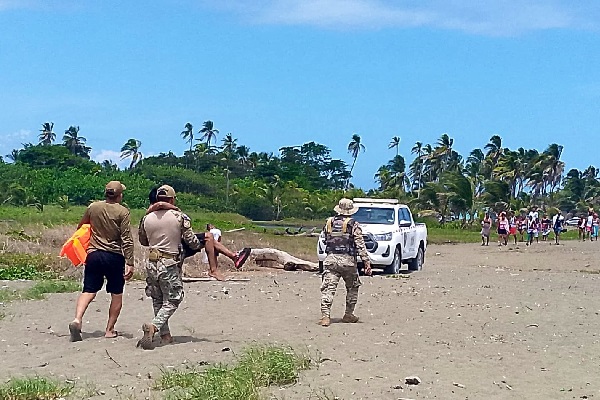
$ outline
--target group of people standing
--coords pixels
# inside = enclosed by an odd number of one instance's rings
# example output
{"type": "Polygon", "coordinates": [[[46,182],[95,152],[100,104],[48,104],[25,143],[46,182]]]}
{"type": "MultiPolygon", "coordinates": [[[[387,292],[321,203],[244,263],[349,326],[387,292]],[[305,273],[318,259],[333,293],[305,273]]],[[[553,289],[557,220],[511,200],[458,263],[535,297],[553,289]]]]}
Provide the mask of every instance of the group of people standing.
{"type": "MultiPolygon", "coordinates": [[[[232,260],[236,268],[240,269],[252,251],[249,247],[235,253],[225,247],[217,237],[222,233],[209,223],[207,232],[193,233],[190,218],[175,206],[176,193],[172,186],[164,185],[150,193],[149,199],[151,204],[139,225],[139,243],[148,249],[148,255],[143,261],[146,274],[146,295],[152,299],[154,319],[142,325],[143,336],[138,342],[138,347],[147,350],[155,348],[155,336],[160,336],[160,344],[169,344],[174,341],[169,326],[169,320],[184,299],[183,274],[182,270],[184,259],[204,249],[210,266],[209,275],[222,281],[223,277],[218,271],[216,258],[218,254],[223,254],[232,260]]],[[[111,294],[108,320],[105,332],[105,338],[114,338],[118,336],[115,326],[122,308],[122,300],[125,283],[134,275],[134,243],[131,232],[129,210],[121,204],[126,186],[117,181],[110,181],[105,188],[105,200],[92,203],[86,210],[78,227],[90,223],[91,232],[83,276],[83,289],[77,300],[74,320],[69,325],[70,341],[82,341],[82,321],[88,307],[106,282],[106,291],[111,294]]],[[[325,260],[321,288],[321,318],[318,323],[325,328],[331,324],[330,313],[336,289],[340,280],[344,280],[347,291],[345,313],[341,321],[345,323],[356,323],[359,319],[354,315],[360,284],[357,266],[357,258],[363,262],[365,275],[371,275],[371,265],[360,226],[351,216],[358,210],[350,199],[341,199],[335,208],[336,216],[328,219],[325,228],[327,256],[325,260]]]]}
{"type": "Polygon", "coordinates": [[[482,223],[481,238],[482,236],[482,246],[488,246],[492,228],[495,224],[498,237],[498,246],[506,246],[511,238],[514,240],[514,244],[518,243],[519,237],[521,242],[525,242],[529,247],[534,241],[538,244],[540,235],[543,241],[547,241],[551,232],[554,233],[555,244],[560,244],[560,235],[565,229],[565,219],[560,211],[551,217],[544,213],[541,217],[537,207],[533,207],[527,215],[517,215],[513,212],[502,211],[495,222],[492,219],[489,212],[486,213],[482,223]]]}
{"type": "Polygon", "coordinates": [[[579,240],[585,241],[587,237],[587,239],[591,241],[597,241],[598,239],[600,224],[600,219],[597,213],[595,213],[593,209],[589,209],[588,214],[586,217],[581,216],[578,222],[579,240]]]}

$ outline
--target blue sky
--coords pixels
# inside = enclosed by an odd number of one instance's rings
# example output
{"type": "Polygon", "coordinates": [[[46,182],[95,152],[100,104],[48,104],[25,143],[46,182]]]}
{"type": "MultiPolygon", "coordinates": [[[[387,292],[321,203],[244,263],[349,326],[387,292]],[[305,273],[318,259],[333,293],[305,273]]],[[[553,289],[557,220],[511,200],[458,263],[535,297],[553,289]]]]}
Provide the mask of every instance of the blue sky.
{"type": "Polygon", "coordinates": [[[505,146],[544,149],[551,141],[564,145],[563,159],[571,169],[600,164],[600,151],[594,147],[600,126],[600,1],[582,1],[331,0],[192,0],[134,1],[0,0],[0,154],[6,154],[24,142],[36,142],[42,122],[53,121],[58,139],[70,125],[79,125],[97,160],[108,158],[118,161],[118,150],[128,138],[140,139],[145,156],[171,150],[180,154],[187,146],[179,135],[187,121],[199,129],[203,121],[213,119],[221,140],[228,131],[252,150],[277,152],[280,147],[314,141],[330,146],[334,156],[352,163],[346,148],[353,133],[359,133],[367,150],[358,158],[353,181],[362,188],[374,187],[373,174],[395,154],[386,148],[392,136],[401,136],[400,153],[411,161],[410,149],[415,141],[434,142],[445,132],[455,139],[455,148],[465,156],[475,147],[483,147],[493,133],[503,136],[505,146]]]}

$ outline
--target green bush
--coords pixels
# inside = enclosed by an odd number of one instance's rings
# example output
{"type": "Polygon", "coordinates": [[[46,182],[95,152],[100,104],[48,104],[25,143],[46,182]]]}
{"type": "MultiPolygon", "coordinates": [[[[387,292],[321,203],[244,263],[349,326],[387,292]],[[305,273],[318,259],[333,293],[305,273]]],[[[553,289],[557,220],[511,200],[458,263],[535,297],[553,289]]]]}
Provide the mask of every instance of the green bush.
{"type": "Polygon", "coordinates": [[[72,391],[74,387],[48,378],[40,377],[29,377],[27,378],[12,378],[0,386],[0,399],[11,400],[52,400],[67,397],[72,391]]]}
{"type": "Polygon", "coordinates": [[[0,279],[5,280],[23,280],[46,279],[54,277],[55,275],[48,267],[48,256],[39,254],[16,253],[9,252],[5,253],[0,253],[0,279]]]}
{"type": "Polygon", "coordinates": [[[261,396],[260,388],[272,385],[283,385],[295,383],[298,378],[299,371],[306,369],[310,366],[310,358],[303,356],[299,356],[289,348],[272,345],[263,345],[246,348],[235,366],[218,365],[208,367],[202,371],[196,367],[187,367],[183,369],[163,370],[163,374],[154,387],[161,390],[171,390],[170,398],[192,400],[208,399],[231,400],[259,400],[261,396]]]}
{"type": "Polygon", "coordinates": [[[271,204],[265,199],[257,197],[244,197],[239,200],[237,206],[237,211],[242,215],[248,218],[256,221],[260,221],[271,220],[273,217],[273,210],[271,204]]]}

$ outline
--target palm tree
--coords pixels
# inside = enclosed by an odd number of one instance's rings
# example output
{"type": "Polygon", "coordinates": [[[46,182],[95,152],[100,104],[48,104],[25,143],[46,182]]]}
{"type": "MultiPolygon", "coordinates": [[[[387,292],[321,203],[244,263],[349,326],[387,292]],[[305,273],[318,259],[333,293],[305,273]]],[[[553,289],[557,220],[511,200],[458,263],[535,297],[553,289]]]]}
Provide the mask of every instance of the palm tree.
{"type": "MultiPolygon", "coordinates": [[[[417,141],[411,150],[411,154],[415,154],[415,160],[410,164],[411,175],[413,183],[413,190],[420,190],[422,186],[422,178],[423,166],[424,162],[423,157],[425,154],[423,147],[423,142],[417,141]]],[[[419,196],[419,194],[416,195],[419,196]]]]}
{"type": "Polygon", "coordinates": [[[233,138],[232,134],[228,133],[224,139],[222,141],[222,150],[230,156],[233,155],[237,147],[237,139],[233,138]]]}
{"type": "Polygon", "coordinates": [[[139,151],[142,144],[141,141],[132,138],[127,141],[121,148],[121,160],[131,157],[131,161],[129,169],[131,169],[143,158],[143,154],[139,151]]]}
{"type": "Polygon", "coordinates": [[[14,162],[16,162],[21,151],[18,149],[14,149],[10,152],[12,153],[7,154],[6,157],[14,162]]]}
{"type": "Polygon", "coordinates": [[[192,151],[192,147],[194,139],[193,125],[189,122],[187,124],[186,122],[184,129],[181,133],[181,135],[185,141],[189,143],[190,148],[189,149],[191,155],[192,151]]]}
{"type": "Polygon", "coordinates": [[[475,197],[479,197],[483,188],[483,181],[482,170],[483,162],[485,158],[484,154],[482,150],[477,148],[472,151],[467,159],[466,168],[466,174],[471,180],[473,184],[475,197]]]}
{"type": "Polygon", "coordinates": [[[249,154],[247,159],[248,161],[248,163],[251,168],[255,168],[259,165],[260,161],[260,158],[258,153],[254,151],[249,154]]]}
{"type": "Polygon", "coordinates": [[[440,169],[440,173],[447,164],[453,150],[452,148],[454,139],[450,138],[448,134],[444,133],[440,137],[437,142],[436,151],[440,157],[439,167],[440,169]]]}
{"type": "Polygon", "coordinates": [[[426,182],[432,182],[434,179],[433,173],[433,169],[432,165],[436,162],[435,158],[436,158],[434,150],[431,144],[425,144],[422,149],[423,154],[421,157],[423,161],[423,175],[427,177],[426,182]]]}
{"type": "Polygon", "coordinates": [[[489,161],[490,170],[490,174],[489,178],[491,179],[493,178],[494,170],[497,165],[499,157],[503,154],[502,142],[502,138],[498,135],[493,135],[488,143],[484,147],[485,150],[487,150],[486,157],[489,161]]]}
{"type": "Polygon", "coordinates": [[[352,155],[353,159],[353,162],[350,170],[350,174],[351,176],[357,158],[360,152],[364,152],[366,150],[365,146],[361,143],[361,138],[358,134],[354,134],[353,133],[351,142],[349,143],[347,148],[348,152],[352,155]]]}
{"type": "Polygon", "coordinates": [[[406,174],[405,170],[406,166],[404,157],[397,155],[393,159],[389,161],[385,167],[389,172],[389,181],[387,182],[387,186],[396,188],[401,189],[402,193],[406,191],[406,187],[409,186],[410,182],[406,174]]]}
{"type": "Polygon", "coordinates": [[[203,127],[197,132],[203,136],[199,139],[206,142],[209,150],[212,142],[216,142],[217,135],[220,131],[218,129],[214,128],[214,124],[212,120],[208,120],[203,123],[203,127]]]}
{"type": "Polygon", "coordinates": [[[543,153],[545,156],[545,163],[546,167],[545,170],[548,176],[548,182],[550,185],[550,193],[553,193],[555,188],[560,184],[564,170],[565,163],[560,160],[564,146],[554,143],[549,145],[547,149],[543,153]]]}
{"type": "Polygon", "coordinates": [[[235,152],[239,162],[241,165],[245,165],[248,163],[250,154],[250,150],[248,146],[242,145],[237,147],[235,152]]]}
{"type": "Polygon", "coordinates": [[[223,144],[222,148],[225,155],[226,167],[226,205],[230,204],[229,203],[229,198],[230,180],[229,176],[230,172],[229,164],[231,157],[234,153],[237,146],[236,142],[237,140],[233,138],[232,134],[228,133],[222,141],[223,144]]]}
{"type": "Polygon", "coordinates": [[[79,136],[79,126],[70,126],[65,132],[63,138],[63,145],[68,148],[71,153],[78,156],[89,159],[89,153],[91,148],[85,145],[87,140],[85,137],[79,136]]]}
{"type": "Polygon", "coordinates": [[[396,156],[400,155],[399,154],[399,147],[401,140],[401,138],[397,136],[394,136],[388,146],[388,149],[396,148],[396,156]]]}
{"type": "Polygon", "coordinates": [[[56,139],[56,135],[53,131],[54,122],[47,122],[42,124],[42,128],[40,131],[39,140],[40,144],[45,145],[51,145],[54,140],[56,139]]]}

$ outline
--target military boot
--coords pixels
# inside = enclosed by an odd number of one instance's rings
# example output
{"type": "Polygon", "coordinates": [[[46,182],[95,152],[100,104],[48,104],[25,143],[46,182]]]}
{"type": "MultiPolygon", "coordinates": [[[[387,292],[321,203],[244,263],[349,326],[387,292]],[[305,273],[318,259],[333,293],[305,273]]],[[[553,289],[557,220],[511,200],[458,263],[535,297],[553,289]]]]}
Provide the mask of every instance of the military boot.
{"type": "Polygon", "coordinates": [[[330,324],[330,318],[326,316],[323,316],[318,323],[320,325],[324,327],[328,327],[330,324]]]}
{"type": "Polygon", "coordinates": [[[359,321],[359,318],[356,316],[352,314],[345,314],[341,321],[344,323],[355,323],[359,321]]]}

